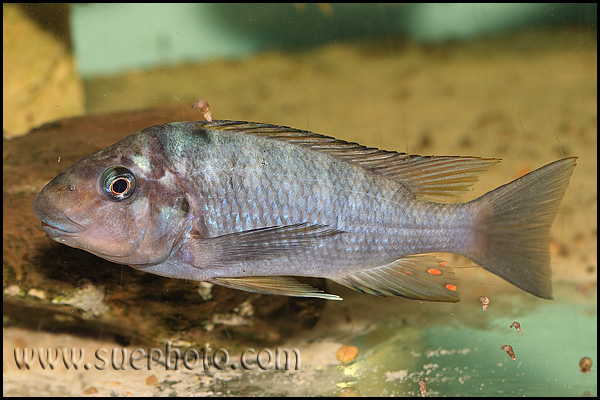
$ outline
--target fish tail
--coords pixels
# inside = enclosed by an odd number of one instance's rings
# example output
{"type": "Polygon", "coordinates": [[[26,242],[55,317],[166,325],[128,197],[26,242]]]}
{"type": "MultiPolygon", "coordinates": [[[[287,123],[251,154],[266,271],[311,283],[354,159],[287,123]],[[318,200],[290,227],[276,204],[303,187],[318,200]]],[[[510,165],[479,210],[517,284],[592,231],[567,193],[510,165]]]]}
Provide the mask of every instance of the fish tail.
{"type": "Polygon", "coordinates": [[[576,156],[553,162],[494,190],[474,201],[475,216],[471,239],[465,255],[486,269],[522,289],[541,298],[552,299],[552,293],[550,259],[550,227],[558,211],[559,204],[564,195],[576,162],[576,156]]]}

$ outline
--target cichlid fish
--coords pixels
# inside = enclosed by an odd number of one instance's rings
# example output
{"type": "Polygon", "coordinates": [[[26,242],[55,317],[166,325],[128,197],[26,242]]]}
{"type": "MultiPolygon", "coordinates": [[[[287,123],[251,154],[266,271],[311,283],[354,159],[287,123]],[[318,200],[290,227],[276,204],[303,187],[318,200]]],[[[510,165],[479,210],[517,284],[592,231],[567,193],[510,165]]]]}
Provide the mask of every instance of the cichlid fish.
{"type": "Polygon", "coordinates": [[[446,252],[462,255],[520,288],[541,298],[551,298],[549,231],[576,164],[576,156],[558,160],[498,188],[470,202],[449,204],[454,196],[469,187],[499,159],[456,156],[420,156],[375,149],[302,130],[259,123],[226,121],[167,123],[147,128],[79,161],[47,184],[34,200],[33,207],[46,233],[55,241],[87,251],[107,260],[166,277],[202,281],[253,292],[330,299],[341,299],[295,280],[291,276],[324,277],[364,293],[433,301],[458,301],[457,284],[452,269],[426,252],[446,252]]]}

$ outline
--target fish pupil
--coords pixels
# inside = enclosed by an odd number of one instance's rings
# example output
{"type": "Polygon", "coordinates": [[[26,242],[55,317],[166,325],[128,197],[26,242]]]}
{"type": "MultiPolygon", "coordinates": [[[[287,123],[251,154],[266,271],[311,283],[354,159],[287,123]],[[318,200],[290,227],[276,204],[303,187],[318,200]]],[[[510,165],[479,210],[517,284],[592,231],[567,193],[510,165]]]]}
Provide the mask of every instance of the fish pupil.
{"type": "Polygon", "coordinates": [[[114,166],[106,169],[101,178],[100,182],[105,195],[112,201],[121,201],[131,196],[135,189],[135,177],[130,170],[122,166],[114,166]]]}
{"type": "Polygon", "coordinates": [[[118,195],[121,195],[126,192],[129,188],[130,184],[128,180],[124,178],[119,178],[115,180],[111,186],[111,192],[118,195]]]}

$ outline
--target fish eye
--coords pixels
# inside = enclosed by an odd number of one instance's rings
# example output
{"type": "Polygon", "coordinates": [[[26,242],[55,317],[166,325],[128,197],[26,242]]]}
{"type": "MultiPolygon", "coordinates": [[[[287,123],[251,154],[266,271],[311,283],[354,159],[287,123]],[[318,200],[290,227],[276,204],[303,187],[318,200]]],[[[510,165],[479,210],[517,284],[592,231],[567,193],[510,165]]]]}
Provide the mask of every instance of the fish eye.
{"type": "Polygon", "coordinates": [[[105,195],[112,201],[121,201],[131,196],[135,189],[135,177],[130,170],[122,166],[111,166],[103,174],[101,178],[102,189],[105,195]]]}

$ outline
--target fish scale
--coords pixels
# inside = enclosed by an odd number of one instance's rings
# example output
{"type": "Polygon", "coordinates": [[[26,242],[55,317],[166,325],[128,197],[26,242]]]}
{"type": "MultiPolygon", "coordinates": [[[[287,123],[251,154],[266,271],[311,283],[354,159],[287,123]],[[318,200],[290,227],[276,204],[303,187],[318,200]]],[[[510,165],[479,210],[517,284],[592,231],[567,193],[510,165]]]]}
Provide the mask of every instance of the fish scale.
{"type": "MultiPolygon", "coordinates": [[[[437,218],[435,211],[445,206],[426,202],[407,201],[411,196],[395,182],[363,174],[364,170],[352,164],[343,163],[324,154],[287,143],[281,157],[271,157],[267,165],[262,165],[262,154],[276,153],[275,145],[282,145],[266,138],[250,141],[243,136],[218,137],[219,133],[208,132],[208,142],[220,142],[220,146],[209,149],[206,158],[210,160],[210,183],[207,188],[193,187],[190,191],[200,191],[209,207],[208,214],[212,216],[209,233],[211,237],[268,226],[287,225],[302,221],[330,226],[345,232],[340,237],[316,243],[310,251],[281,257],[274,260],[243,261],[236,266],[257,275],[267,275],[280,265],[284,265],[286,274],[298,276],[314,276],[314,266],[326,266],[330,277],[388,263],[405,255],[439,251],[459,251],[455,238],[462,235],[452,235],[447,227],[461,225],[453,219],[454,212],[443,213],[444,219],[437,218]],[[252,192],[262,190],[268,202],[263,209],[252,192]],[[227,218],[232,215],[250,216],[240,220],[232,226],[227,218]],[[342,206],[342,202],[360,206],[354,209],[342,206]],[[235,196],[226,196],[233,189],[235,196]],[[301,160],[299,165],[289,160],[301,160]],[[294,172],[302,168],[301,176],[294,172]]],[[[217,272],[222,276],[232,276],[236,272],[224,269],[217,272]]],[[[207,167],[197,163],[190,168],[206,171],[207,167]]],[[[197,182],[203,186],[204,178],[197,182]]]]}
{"type": "MultiPolygon", "coordinates": [[[[347,169],[340,171],[340,165],[336,168],[316,167],[325,161],[313,159],[305,154],[306,149],[292,149],[286,152],[286,157],[303,160],[303,173],[300,177],[292,172],[298,167],[283,160],[271,159],[267,167],[257,174],[254,165],[257,161],[243,147],[249,144],[242,139],[230,144],[224,143],[224,149],[234,149],[248,159],[241,162],[237,159],[236,168],[232,169],[230,160],[234,157],[234,151],[208,156],[213,160],[226,160],[221,168],[211,164],[213,169],[210,188],[203,192],[212,214],[222,219],[212,221],[210,236],[216,236],[268,226],[285,225],[301,221],[327,225],[345,231],[344,236],[301,257],[296,256],[248,267],[260,274],[267,273],[273,262],[284,262],[294,275],[304,275],[308,269],[306,264],[327,263],[331,269],[338,265],[346,267],[363,267],[394,259],[406,254],[406,250],[400,248],[402,236],[395,234],[399,229],[392,229],[390,233],[381,235],[383,226],[403,226],[398,203],[391,200],[385,201],[386,196],[393,196],[397,190],[390,190],[384,182],[366,178],[353,165],[343,165],[347,169]],[[239,214],[250,215],[250,225],[243,220],[235,226],[229,226],[225,217],[239,214]],[[265,192],[269,203],[262,208],[252,193],[253,189],[265,192]],[[220,201],[230,186],[231,181],[235,190],[235,201],[231,203],[220,201]],[[344,200],[361,207],[353,210],[341,205],[344,200]],[[368,231],[369,224],[379,228],[377,233],[368,231]],[[359,190],[349,190],[355,186],[354,180],[360,181],[359,190]],[[358,250],[348,243],[362,244],[358,250]],[[240,168],[240,164],[251,166],[246,168],[240,168]],[[328,171],[336,171],[333,177],[328,171]],[[290,154],[295,150],[300,154],[290,154]]],[[[262,143],[252,143],[256,154],[273,152],[265,139],[267,149],[261,149],[262,143]]],[[[412,243],[405,233],[403,242],[412,243]]],[[[202,166],[194,166],[201,171],[202,166]]]]}

